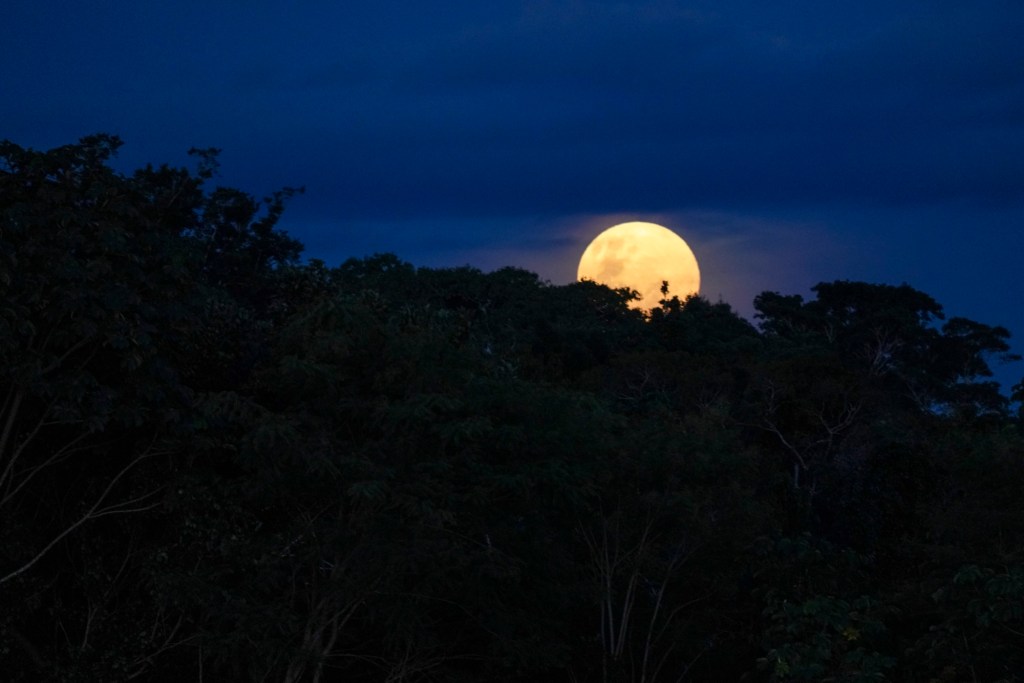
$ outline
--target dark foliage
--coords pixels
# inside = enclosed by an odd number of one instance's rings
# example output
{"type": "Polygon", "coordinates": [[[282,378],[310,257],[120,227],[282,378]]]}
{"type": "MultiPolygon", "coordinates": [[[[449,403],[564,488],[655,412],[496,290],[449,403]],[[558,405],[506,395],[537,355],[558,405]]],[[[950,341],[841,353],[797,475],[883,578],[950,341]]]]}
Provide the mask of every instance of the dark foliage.
{"type": "Polygon", "coordinates": [[[959,318],[944,319],[939,302],[910,287],[851,282],[821,283],[810,300],[766,291],[756,299],[757,326],[702,298],[667,299],[646,315],[629,308],[630,294],[587,282],[555,287],[524,270],[419,269],[387,253],[330,266],[298,261],[301,246],[277,228],[290,188],[261,201],[234,189],[210,187],[217,150],[195,150],[197,169],[150,167],[123,176],[108,165],[120,142],[102,134],[43,153],[3,142],[0,153],[0,669],[8,681],[238,680],[331,681],[1024,681],[1024,433],[1019,415],[991,380],[990,362],[1012,359],[1006,329],[959,318]]]}

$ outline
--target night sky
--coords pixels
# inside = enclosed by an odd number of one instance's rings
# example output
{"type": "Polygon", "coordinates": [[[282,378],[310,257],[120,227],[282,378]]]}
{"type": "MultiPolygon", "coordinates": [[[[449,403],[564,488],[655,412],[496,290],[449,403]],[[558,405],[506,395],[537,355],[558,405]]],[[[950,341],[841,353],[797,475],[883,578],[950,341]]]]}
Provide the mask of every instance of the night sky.
{"type": "MultiPolygon", "coordinates": [[[[689,242],[702,266],[703,294],[750,315],[753,296],[764,289],[805,294],[818,281],[844,279],[911,285],[934,296],[949,313],[1011,328],[1017,352],[1024,346],[1024,2],[1001,2],[666,2],[297,1],[61,2],[7,0],[0,21],[0,137],[40,149],[68,143],[93,132],[116,133],[126,141],[117,163],[127,171],[147,162],[185,164],[189,146],[222,148],[220,182],[261,196],[286,185],[307,187],[290,205],[282,226],[306,245],[306,255],[335,265],[349,257],[389,251],[419,266],[524,267],[557,284],[572,281],[582,249],[600,230],[622,220],[651,220],[675,229],[689,242]]],[[[999,375],[1013,380],[1024,373],[1018,366],[999,375]]]]}

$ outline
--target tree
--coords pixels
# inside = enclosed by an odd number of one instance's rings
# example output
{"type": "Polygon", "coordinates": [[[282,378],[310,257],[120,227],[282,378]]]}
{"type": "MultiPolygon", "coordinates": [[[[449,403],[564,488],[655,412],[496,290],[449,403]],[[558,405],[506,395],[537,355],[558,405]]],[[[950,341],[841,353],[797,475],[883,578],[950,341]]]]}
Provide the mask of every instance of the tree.
{"type": "Polygon", "coordinates": [[[27,554],[6,556],[0,583],[13,580],[42,559],[60,540],[89,520],[151,508],[158,490],[130,493],[133,471],[166,449],[163,437],[175,428],[185,395],[163,350],[168,341],[163,334],[183,321],[191,287],[182,257],[169,244],[165,235],[137,217],[135,187],[105,166],[120,142],[115,138],[98,135],[79,144],[37,154],[6,143],[0,149],[6,170],[0,177],[0,203],[3,207],[3,272],[0,276],[4,305],[1,340],[4,392],[0,441],[0,484],[4,492],[1,504],[10,510],[23,508],[25,500],[51,501],[48,513],[35,517],[36,538],[49,540],[31,549],[12,543],[27,554]],[[51,496],[64,496],[66,487],[80,505],[53,505],[51,496]],[[62,508],[65,514],[49,516],[62,508]]]}
{"type": "Polygon", "coordinates": [[[27,658],[32,677],[77,671],[107,679],[115,666],[125,675],[140,675],[152,666],[152,657],[187,638],[177,617],[115,608],[119,596],[139,595],[138,571],[153,541],[140,531],[142,520],[152,521],[168,494],[168,482],[181,467],[181,440],[194,426],[194,378],[189,369],[201,353],[210,300],[265,288],[278,267],[294,257],[297,243],[274,231],[283,195],[270,201],[266,215],[254,219],[253,204],[226,190],[206,195],[202,186],[210,171],[147,167],[127,177],[108,165],[121,143],[115,136],[95,135],[56,149],[38,152],[7,142],[0,144],[0,353],[0,598],[7,609],[3,625],[13,651],[27,658]],[[99,651],[103,638],[116,637],[113,623],[128,629],[138,626],[152,636],[115,651],[99,651]],[[39,620],[49,609],[60,628],[46,629],[39,620]],[[51,639],[58,632],[79,646],[65,649],[51,639]],[[38,597],[27,603],[16,598],[27,593],[38,597]],[[106,549],[99,558],[87,555],[98,548],[106,549]]]}

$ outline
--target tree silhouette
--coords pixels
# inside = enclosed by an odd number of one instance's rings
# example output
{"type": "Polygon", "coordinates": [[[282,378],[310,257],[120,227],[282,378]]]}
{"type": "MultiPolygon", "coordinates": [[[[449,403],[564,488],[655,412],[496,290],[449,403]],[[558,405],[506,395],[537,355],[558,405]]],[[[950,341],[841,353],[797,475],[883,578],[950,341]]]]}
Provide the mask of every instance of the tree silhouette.
{"type": "Polygon", "coordinates": [[[259,200],[237,189],[211,187],[218,150],[194,150],[197,168],[146,167],[126,175],[109,166],[120,140],[101,134],[47,152],[0,144],[0,660],[5,680],[542,681],[1024,680],[1020,538],[1024,531],[1024,432],[1011,407],[1024,393],[1019,384],[1008,399],[992,380],[991,363],[1014,360],[1007,329],[945,315],[939,302],[912,287],[841,281],[817,284],[810,299],[768,291],[755,298],[755,325],[721,302],[667,296],[647,315],[628,307],[634,293],[585,282],[556,286],[523,269],[418,268],[389,253],[341,262],[299,261],[301,245],[277,227],[292,189],[259,200]]]}

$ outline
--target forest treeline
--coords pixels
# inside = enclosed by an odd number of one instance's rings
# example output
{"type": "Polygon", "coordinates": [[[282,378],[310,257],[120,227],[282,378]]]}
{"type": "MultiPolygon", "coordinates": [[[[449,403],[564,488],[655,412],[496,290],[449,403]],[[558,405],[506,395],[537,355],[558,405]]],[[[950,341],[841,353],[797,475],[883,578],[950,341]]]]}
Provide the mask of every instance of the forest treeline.
{"type": "Polygon", "coordinates": [[[120,140],[100,134],[47,152],[0,145],[0,676],[4,681],[903,681],[1024,681],[1024,433],[1020,414],[991,378],[991,364],[1012,358],[1006,329],[944,314],[939,302],[911,287],[840,281],[818,284],[811,298],[767,292],[757,297],[755,325],[707,299],[667,297],[647,316],[629,307],[630,293],[585,282],[556,287],[521,269],[418,268],[387,254],[336,265],[300,261],[301,245],[278,228],[290,188],[262,200],[214,184],[217,150],[195,150],[195,168],[149,167],[126,174],[110,166],[120,140]]]}

